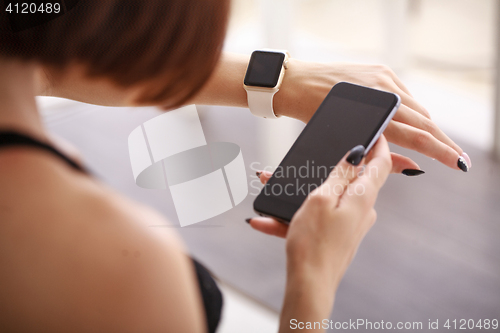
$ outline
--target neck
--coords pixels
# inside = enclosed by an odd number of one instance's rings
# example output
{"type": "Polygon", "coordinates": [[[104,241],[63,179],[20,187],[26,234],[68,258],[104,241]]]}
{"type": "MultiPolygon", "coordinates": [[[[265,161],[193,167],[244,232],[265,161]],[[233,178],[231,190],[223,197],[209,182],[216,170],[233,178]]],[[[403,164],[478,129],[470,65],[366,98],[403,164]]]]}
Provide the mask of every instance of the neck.
{"type": "Polygon", "coordinates": [[[43,138],[47,137],[46,136],[38,111],[35,98],[36,71],[37,67],[35,64],[0,58],[0,131],[5,129],[21,131],[21,132],[43,138]]]}

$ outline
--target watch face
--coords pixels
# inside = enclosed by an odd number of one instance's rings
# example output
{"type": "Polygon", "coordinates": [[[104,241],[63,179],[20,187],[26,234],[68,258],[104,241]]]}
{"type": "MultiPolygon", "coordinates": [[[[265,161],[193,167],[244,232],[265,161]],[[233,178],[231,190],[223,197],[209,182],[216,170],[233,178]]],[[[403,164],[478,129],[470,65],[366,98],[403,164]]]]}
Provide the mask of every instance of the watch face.
{"type": "Polygon", "coordinates": [[[271,88],[275,87],[278,83],[283,64],[285,58],[285,54],[272,52],[258,51],[254,51],[250,60],[244,82],[244,84],[248,86],[265,87],[271,88]]]}

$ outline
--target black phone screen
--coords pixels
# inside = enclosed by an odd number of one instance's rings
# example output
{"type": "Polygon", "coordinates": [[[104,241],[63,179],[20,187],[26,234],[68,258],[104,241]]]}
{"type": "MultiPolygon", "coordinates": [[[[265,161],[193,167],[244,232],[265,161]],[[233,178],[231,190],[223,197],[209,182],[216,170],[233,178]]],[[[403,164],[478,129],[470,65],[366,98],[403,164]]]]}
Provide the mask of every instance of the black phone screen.
{"type": "Polygon", "coordinates": [[[398,102],[396,95],[346,83],[340,83],[333,88],[308,124],[300,135],[254,203],[254,207],[257,212],[286,221],[290,221],[293,215],[306,198],[308,194],[323,183],[336,165],[349,150],[358,145],[369,146],[371,142],[398,102]]]}
{"type": "Polygon", "coordinates": [[[278,82],[285,57],[285,54],[281,53],[266,52],[260,51],[254,51],[249,62],[247,73],[244,80],[244,84],[248,86],[267,87],[272,88],[276,86],[278,82]]]}

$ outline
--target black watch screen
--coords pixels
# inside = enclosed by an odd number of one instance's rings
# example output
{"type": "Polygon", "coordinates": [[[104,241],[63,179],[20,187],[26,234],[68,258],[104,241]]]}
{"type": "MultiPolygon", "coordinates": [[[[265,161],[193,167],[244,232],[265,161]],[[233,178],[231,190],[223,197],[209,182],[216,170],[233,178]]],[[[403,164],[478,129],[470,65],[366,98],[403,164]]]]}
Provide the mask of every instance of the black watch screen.
{"type": "Polygon", "coordinates": [[[251,86],[273,88],[278,84],[279,79],[285,57],[285,53],[280,53],[261,51],[253,51],[248,67],[244,81],[244,85],[251,86]]]}

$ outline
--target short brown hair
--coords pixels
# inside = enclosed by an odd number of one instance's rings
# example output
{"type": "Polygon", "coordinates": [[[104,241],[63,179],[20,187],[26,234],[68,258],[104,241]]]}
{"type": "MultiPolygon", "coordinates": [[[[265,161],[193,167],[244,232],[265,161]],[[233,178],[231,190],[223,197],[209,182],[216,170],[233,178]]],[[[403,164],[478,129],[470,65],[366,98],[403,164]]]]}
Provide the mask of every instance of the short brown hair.
{"type": "Polygon", "coordinates": [[[122,87],[130,87],[138,83],[148,82],[136,103],[161,104],[167,107],[175,107],[185,102],[199,91],[212,73],[220,56],[226,29],[229,12],[229,0],[82,0],[69,12],[47,23],[22,31],[16,32],[9,26],[7,14],[3,9],[0,18],[0,56],[17,58],[37,61],[52,68],[62,70],[72,63],[87,64],[89,77],[106,77],[122,87]]]}

